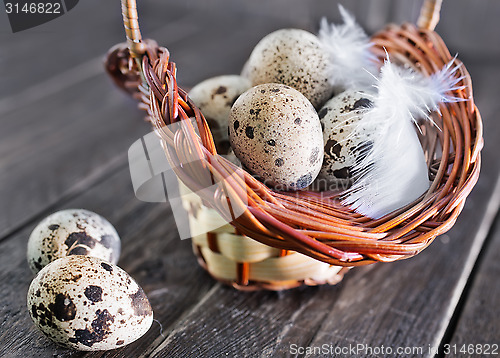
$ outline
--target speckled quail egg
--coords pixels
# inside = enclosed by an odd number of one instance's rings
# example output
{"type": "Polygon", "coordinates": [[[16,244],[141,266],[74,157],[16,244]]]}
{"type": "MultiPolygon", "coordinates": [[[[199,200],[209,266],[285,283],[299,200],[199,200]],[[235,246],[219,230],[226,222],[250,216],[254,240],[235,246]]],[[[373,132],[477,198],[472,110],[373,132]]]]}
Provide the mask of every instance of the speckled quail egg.
{"type": "Polygon", "coordinates": [[[323,155],[323,142],[320,122],[317,114],[311,103],[298,91],[288,86],[280,84],[262,84],[252,88],[240,96],[231,109],[230,118],[230,141],[235,154],[245,167],[268,186],[272,187],[278,190],[296,190],[305,188],[315,179],[321,167],[323,155]]]}
{"type": "Polygon", "coordinates": [[[122,269],[101,259],[88,256],[76,255],[61,258],[44,267],[33,280],[28,290],[27,305],[31,317],[36,326],[48,337],[57,343],[73,349],[89,351],[115,349],[135,341],[148,331],[153,321],[153,313],[149,302],[141,287],[122,269]]]}
{"type": "Polygon", "coordinates": [[[264,37],[254,48],[242,73],[250,79],[253,85],[268,83],[281,83],[297,89],[309,99],[317,109],[332,96],[333,90],[328,78],[330,60],[329,55],[317,37],[309,32],[298,29],[281,29],[264,37]]]}
{"type": "Polygon", "coordinates": [[[362,138],[358,136],[353,136],[353,131],[356,125],[361,119],[363,115],[372,105],[371,97],[368,93],[361,91],[348,90],[330,99],[319,111],[319,117],[323,131],[324,149],[324,158],[322,167],[315,183],[320,189],[325,190],[345,189],[352,182],[352,166],[364,157],[371,146],[370,137],[369,133],[362,138]]]}
{"type": "Polygon", "coordinates": [[[69,209],[56,212],[43,219],[34,229],[30,236],[27,247],[27,257],[30,268],[35,273],[41,270],[44,266],[57,259],[69,255],[87,255],[101,258],[112,263],[117,263],[121,249],[121,242],[118,234],[115,229],[105,218],[91,211],[80,209],[69,209]]]}
{"type": "Polygon", "coordinates": [[[228,119],[231,108],[233,104],[240,95],[251,87],[251,83],[247,78],[236,75],[225,75],[211,78],[201,82],[191,89],[188,95],[204,115],[210,128],[218,154],[229,154],[230,148],[228,133],[228,119]]]}

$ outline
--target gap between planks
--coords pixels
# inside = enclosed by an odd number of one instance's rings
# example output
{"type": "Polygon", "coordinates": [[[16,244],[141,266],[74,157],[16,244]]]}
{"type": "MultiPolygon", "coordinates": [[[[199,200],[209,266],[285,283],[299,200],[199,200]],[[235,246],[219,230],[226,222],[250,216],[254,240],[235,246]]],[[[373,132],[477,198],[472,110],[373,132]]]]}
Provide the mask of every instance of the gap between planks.
{"type": "MultiPolygon", "coordinates": [[[[450,342],[459,317],[463,309],[463,305],[468,297],[468,286],[472,285],[475,272],[481,263],[481,258],[480,253],[487,245],[486,241],[493,228],[493,224],[498,215],[500,206],[500,176],[498,176],[495,183],[491,198],[488,203],[483,217],[477,231],[474,236],[473,242],[468,255],[453,291],[449,304],[441,322],[441,326],[437,329],[434,342],[429,344],[434,347],[438,347],[441,353],[443,345],[450,342]]],[[[440,358],[445,356],[438,354],[436,357],[440,358]]],[[[311,340],[313,342],[314,336],[311,340]]]]}
{"type": "Polygon", "coordinates": [[[31,225],[39,221],[69,201],[79,196],[87,190],[105,181],[109,177],[128,166],[127,159],[127,153],[125,153],[116,157],[104,166],[100,166],[97,171],[81,180],[71,187],[57,200],[41,210],[37,213],[25,219],[5,233],[0,239],[0,243],[13,237],[27,226],[31,225]]]}
{"type": "Polygon", "coordinates": [[[166,329],[164,326],[163,332],[170,331],[166,337],[159,336],[150,346],[144,353],[137,357],[138,358],[154,357],[158,352],[162,350],[164,346],[168,345],[172,336],[183,328],[183,326],[179,324],[187,317],[191,315],[191,313],[195,312],[221,288],[223,284],[216,282],[212,288],[207,292],[205,294],[197,303],[193,305],[180,316],[170,325],[166,329]]]}
{"type": "Polygon", "coordinates": [[[456,303],[454,306],[455,308],[451,313],[448,324],[439,345],[439,350],[436,357],[441,358],[445,356],[443,349],[444,345],[451,342],[458,325],[459,319],[464,311],[465,305],[471,293],[471,289],[474,285],[475,279],[482,263],[485,258],[487,249],[494,238],[496,228],[498,231],[500,200],[500,175],[495,185],[494,191],[492,194],[492,199],[489,203],[486,212],[475,239],[475,244],[472,248],[471,253],[464,267],[464,272],[469,272],[468,276],[462,274],[457,286],[462,290],[456,290],[453,298],[456,303]]]}
{"type": "MultiPolygon", "coordinates": [[[[70,69],[58,74],[51,78],[41,82],[13,95],[0,99],[0,116],[15,110],[26,103],[30,103],[39,101],[49,96],[57,93],[95,76],[105,74],[103,68],[103,62],[105,58],[105,54],[101,55],[86,61],[70,69]]],[[[173,34],[169,39],[170,43],[177,42],[201,30],[200,28],[191,22],[187,21],[188,16],[184,16],[156,30],[151,33],[151,38],[156,38],[165,33],[173,34]]],[[[110,44],[110,48],[115,44],[110,44]]]]}
{"type": "MultiPolygon", "coordinates": [[[[469,354],[470,352],[470,345],[475,346],[474,352],[477,356],[484,350],[484,355],[488,355],[486,351],[488,345],[492,346],[499,343],[499,330],[498,319],[500,311],[499,299],[500,285],[497,283],[500,276],[500,266],[498,260],[498,254],[500,251],[500,213],[498,213],[494,226],[487,240],[485,248],[480,254],[482,258],[480,265],[477,269],[473,281],[469,284],[470,292],[469,296],[464,304],[463,311],[458,319],[452,336],[449,342],[450,347],[457,347],[457,351],[461,351],[462,347],[466,346],[469,354]]],[[[455,352],[453,348],[446,357],[453,357],[455,352]]]]}
{"type": "MultiPolygon", "coordinates": [[[[31,103],[42,100],[47,97],[58,93],[70,87],[99,75],[105,75],[103,69],[103,56],[99,56],[83,63],[50,79],[33,86],[17,94],[0,100],[0,117],[18,108],[24,103],[31,103]]],[[[98,168],[95,173],[81,180],[71,187],[58,199],[34,215],[28,217],[12,227],[0,237],[0,242],[8,239],[13,236],[27,225],[31,224],[47,215],[54,209],[82,193],[86,190],[98,184],[127,165],[127,153],[123,153],[113,159],[104,166],[98,168]]],[[[201,30],[192,23],[186,22],[184,17],[153,32],[152,36],[157,36],[161,33],[174,30],[174,28],[181,31],[173,31],[174,35],[168,40],[173,43],[181,40],[201,30]]]]}
{"type": "MultiPolygon", "coordinates": [[[[21,102],[26,102],[31,103],[42,100],[48,96],[56,94],[83,81],[87,80],[100,75],[105,75],[102,66],[103,56],[98,56],[83,63],[48,80],[43,81],[15,95],[0,99],[0,116],[4,115],[18,108],[21,102]]],[[[46,207],[41,209],[35,214],[30,215],[6,230],[0,237],[0,241],[7,239],[20,230],[24,226],[43,216],[51,207],[56,207],[70,198],[74,197],[99,182],[97,177],[85,180],[78,188],[72,187],[68,188],[67,192],[46,207]]],[[[169,33],[169,47],[194,34],[201,32],[201,28],[197,21],[189,21],[188,17],[193,19],[193,13],[180,18],[176,21],[168,24],[152,32],[150,36],[146,36],[152,38],[161,37],[162,34],[169,33]]],[[[125,165],[126,159],[120,157],[118,164],[111,170],[103,170],[101,175],[111,175],[125,165]]]]}
{"type": "MultiPolygon", "coordinates": [[[[441,328],[439,337],[442,337],[439,342],[436,340],[433,346],[442,348],[444,344],[448,343],[451,338],[446,335],[453,334],[449,330],[454,330],[454,318],[459,316],[462,308],[461,301],[465,302],[467,298],[468,294],[466,287],[472,278],[473,280],[474,270],[480,263],[478,259],[481,251],[490,232],[500,207],[500,175],[495,183],[495,187],[485,213],[474,239],[474,243],[471,248],[471,251],[466,261],[459,279],[456,286],[447,312],[441,328]]],[[[441,357],[438,353],[437,357],[441,357]]]]}

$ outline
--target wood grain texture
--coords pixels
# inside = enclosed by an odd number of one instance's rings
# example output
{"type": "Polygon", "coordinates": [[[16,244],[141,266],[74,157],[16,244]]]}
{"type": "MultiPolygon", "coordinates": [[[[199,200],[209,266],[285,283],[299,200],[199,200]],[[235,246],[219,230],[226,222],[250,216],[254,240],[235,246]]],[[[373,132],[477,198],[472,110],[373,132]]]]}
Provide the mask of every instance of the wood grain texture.
{"type": "MultiPolygon", "coordinates": [[[[400,262],[353,269],[339,286],[292,290],[280,293],[247,293],[235,292],[225,287],[216,287],[207,298],[179,323],[165,340],[152,352],[161,357],[176,356],[196,357],[201,351],[204,357],[215,357],[225,353],[231,356],[288,356],[291,345],[320,347],[324,344],[343,347],[359,343],[374,347],[422,347],[423,356],[430,356],[429,347],[439,347],[461,295],[500,203],[496,190],[500,166],[497,160],[495,147],[486,147],[483,154],[485,164],[479,183],[471,195],[460,219],[452,231],[438,240],[429,248],[415,258],[400,262]]],[[[497,109],[485,102],[486,126],[488,130],[485,136],[487,142],[494,141],[500,134],[500,125],[489,115],[497,109]]],[[[476,92],[487,97],[489,87],[496,79],[487,80],[478,75],[480,80],[476,92]]],[[[472,71],[479,71],[481,67],[472,66],[472,71]]]]}
{"type": "MultiPolygon", "coordinates": [[[[128,169],[122,169],[103,182],[58,209],[81,207],[97,212],[107,218],[116,228],[122,238],[122,254],[118,265],[124,269],[142,286],[149,298],[154,311],[154,316],[163,326],[164,334],[168,334],[172,324],[182,315],[196,305],[215,283],[198,265],[191,251],[191,244],[189,240],[180,240],[176,230],[172,214],[167,204],[153,204],[140,202],[133,196],[128,169]]],[[[52,343],[35,328],[30,319],[26,307],[26,293],[32,277],[26,261],[26,244],[30,233],[35,225],[29,225],[10,239],[0,243],[0,280],[2,287],[0,294],[0,315],[1,319],[0,350],[0,357],[51,357],[55,354],[59,356],[74,356],[76,352],[60,348],[52,343]]],[[[136,357],[144,351],[145,347],[152,345],[160,335],[160,326],[155,322],[151,329],[141,340],[123,349],[95,355],[136,357]]],[[[88,355],[80,352],[76,355],[88,355]]]]}
{"type": "MultiPolygon", "coordinates": [[[[177,356],[194,357],[202,351],[204,357],[216,357],[223,354],[251,357],[261,354],[268,356],[288,356],[291,345],[319,347],[324,344],[343,347],[360,343],[375,347],[426,347],[439,345],[459,298],[483,240],[484,236],[475,234],[490,226],[498,206],[498,201],[488,208],[469,205],[464,212],[464,219],[457,223],[455,229],[418,256],[406,261],[353,269],[339,286],[292,290],[278,294],[274,293],[247,293],[235,292],[222,287],[180,323],[154,353],[159,357],[177,356]]],[[[471,202],[487,203],[492,193],[492,187],[484,185],[486,190],[473,192],[471,202]]]]}
{"type": "MultiPolygon", "coordinates": [[[[149,131],[151,127],[141,122],[142,112],[136,109],[136,103],[117,91],[105,74],[102,63],[107,50],[116,43],[124,40],[119,3],[105,2],[96,12],[96,2],[84,2],[68,14],[41,27],[14,34],[0,33],[0,42],[3,49],[0,66],[2,77],[0,96],[0,180],[0,239],[40,216],[42,212],[61,200],[75,195],[117,169],[126,165],[126,151],[133,141],[149,131]],[[84,26],[88,17],[95,19],[91,27],[84,26]],[[21,188],[13,192],[12,187],[21,188]]],[[[175,5],[170,7],[167,16],[153,16],[144,29],[162,41],[172,44],[185,39],[200,30],[196,21],[186,23],[175,5]]],[[[144,12],[146,16],[155,12],[155,8],[148,7],[144,12]]]]}
{"type": "Polygon", "coordinates": [[[252,49],[262,37],[271,32],[281,28],[293,26],[293,22],[289,20],[275,19],[267,17],[253,17],[240,13],[222,13],[216,12],[208,11],[194,13],[190,16],[190,20],[200,25],[201,33],[191,40],[189,44],[182,42],[176,42],[171,45],[163,41],[159,43],[168,47],[171,54],[171,60],[175,62],[178,68],[178,85],[184,88],[190,88],[202,80],[218,75],[231,74],[239,74],[252,49]]]}
{"type": "MultiPolygon", "coordinates": [[[[126,164],[126,153],[132,142],[149,131],[150,127],[141,121],[143,114],[135,108],[135,102],[127,98],[114,87],[104,73],[100,61],[91,60],[85,70],[91,73],[90,77],[78,80],[70,86],[58,88],[53,93],[22,106],[0,117],[1,130],[0,135],[0,180],[3,184],[0,189],[0,238],[36,217],[63,198],[70,197],[126,164]],[[12,188],[17,186],[24,189],[13,192],[12,188]]],[[[170,32],[156,38],[159,42],[168,43],[174,53],[178,53],[175,59],[185,71],[180,70],[179,79],[182,83],[192,85],[211,74],[238,71],[244,60],[238,61],[231,59],[238,53],[244,53],[250,42],[248,38],[254,25],[260,25],[260,32],[252,36],[258,36],[280,26],[280,21],[265,26],[261,23],[242,19],[226,14],[218,18],[216,13],[210,17],[198,12],[189,18],[189,23],[176,28],[179,32],[170,32]],[[211,20],[226,24],[211,30],[215,40],[206,42],[206,34],[201,29],[208,27],[211,20]],[[198,46],[215,55],[205,57],[203,66],[195,64],[200,58],[193,53],[198,46]],[[186,48],[183,42],[187,37],[195,47],[186,48]],[[237,28],[227,37],[221,36],[237,28]]]]}
{"type": "Polygon", "coordinates": [[[452,338],[450,342],[450,353],[446,357],[451,357],[456,356],[455,348],[460,355],[460,351],[463,347],[469,357],[481,357],[486,356],[486,345],[490,345],[489,354],[494,351],[493,344],[497,347],[496,351],[500,353],[500,336],[498,320],[500,316],[500,306],[498,300],[500,293],[500,262],[497,257],[500,253],[500,223],[497,218],[496,224],[491,234],[491,241],[488,246],[483,259],[479,266],[473,282],[470,288],[463,311],[460,315],[459,321],[452,338]]]}
{"type": "Polygon", "coordinates": [[[79,83],[62,92],[20,108],[2,118],[3,130],[0,135],[0,180],[3,184],[0,188],[0,228],[1,237],[29,221],[58,201],[85,189],[91,183],[125,165],[127,148],[143,133],[148,133],[149,127],[140,121],[141,114],[132,101],[124,102],[123,95],[113,89],[109,81],[102,75],[79,83]]]}
{"type": "MultiPolygon", "coordinates": [[[[0,27],[0,42],[2,49],[2,56],[0,56],[0,71],[2,82],[0,89],[0,97],[18,95],[37,83],[49,80],[62,73],[76,69],[87,61],[97,58],[101,60],[106,51],[114,44],[126,40],[121,18],[120,1],[114,1],[100,2],[95,0],[79,1],[74,9],[53,21],[31,29],[12,34],[6,20],[0,27]],[[85,20],[92,18],[91,24],[85,20]]],[[[166,27],[163,37],[166,38],[168,33],[173,34],[167,27],[186,15],[183,7],[172,3],[157,2],[154,4],[147,2],[140,5],[141,14],[147,20],[140,24],[146,34],[152,34],[166,27]],[[164,16],[153,16],[159,11],[164,16]]],[[[62,80],[58,84],[63,87],[66,81],[62,80]]]]}
{"type": "MultiPolygon", "coordinates": [[[[400,23],[405,22],[415,23],[419,14],[419,9],[424,0],[352,0],[348,1],[328,0],[316,0],[312,2],[297,0],[255,0],[251,1],[241,0],[184,0],[183,4],[189,10],[198,10],[223,9],[228,12],[235,13],[241,13],[251,17],[268,16],[295,22],[295,26],[316,29],[320,18],[324,16],[331,20],[339,21],[340,17],[337,8],[339,3],[355,15],[357,19],[366,29],[371,34],[390,22],[400,23]]],[[[452,50],[459,53],[470,53],[479,58],[485,59],[491,57],[498,59],[500,55],[500,47],[495,44],[500,43],[500,25],[496,19],[500,16],[500,3],[495,0],[477,0],[472,2],[468,0],[443,0],[441,20],[437,29],[452,50]]]]}
{"type": "MultiPolygon", "coordinates": [[[[458,352],[463,345],[490,344],[500,344],[500,326],[498,322],[500,302],[499,298],[500,278],[498,260],[498,255],[500,251],[500,225],[498,214],[495,223],[489,233],[489,241],[480,256],[481,260],[475,263],[475,272],[472,282],[468,283],[468,289],[462,298],[462,306],[455,316],[457,320],[456,326],[450,333],[451,339],[445,343],[456,346],[458,352]]],[[[500,78],[500,71],[494,71],[492,67],[484,66],[471,66],[471,71],[474,75],[475,83],[475,95],[484,110],[485,122],[485,131],[486,153],[491,153],[491,157],[486,157],[485,166],[500,167],[499,161],[497,156],[498,140],[500,136],[496,118],[497,114],[500,109],[500,103],[488,99],[500,78]]],[[[492,196],[492,200],[500,201],[500,184],[495,193],[492,196]]],[[[466,354],[471,357],[487,356],[483,354],[466,354]]],[[[447,357],[456,356],[453,351],[447,357]]],[[[500,175],[497,174],[498,181],[500,182],[500,175]]]]}
{"type": "MultiPolygon", "coordinates": [[[[483,338],[499,339],[500,329],[493,317],[498,317],[500,277],[496,260],[499,248],[498,232],[483,256],[478,255],[498,209],[498,180],[500,169],[498,150],[500,104],[497,100],[500,71],[497,64],[500,26],[497,20],[500,5],[495,1],[444,0],[443,17],[438,29],[453,52],[458,51],[472,75],[476,100],[485,121],[485,145],[480,179],[455,227],[415,258],[400,262],[353,269],[340,285],[296,289],[284,292],[240,292],[216,283],[197,264],[189,242],[178,239],[169,205],[143,203],[134,198],[126,161],[126,152],[131,143],[149,131],[134,103],[116,90],[102,72],[100,58],[109,47],[124,40],[118,2],[99,2],[100,13],[92,14],[96,1],[82,1],[65,17],[14,38],[10,33],[0,32],[0,75],[0,239],[0,357],[148,357],[293,356],[289,345],[311,347],[323,344],[343,346],[354,344],[427,347],[447,343],[481,343],[483,338]],[[26,310],[26,292],[32,277],[25,259],[26,241],[37,221],[51,212],[68,207],[82,207],[103,215],[116,227],[122,238],[123,250],[119,265],[129,272],[144,289],[152,303],[157,322],[141,340],[119,350],[96,353],[80,353],[59,348],[39,333],[33,325],[26,310]],[[452,317],[458,317],[458,324],[449,341],[443,342],[452,317]],[[95,16],[94,27],[81,30],[87,16],[95,16]],[[463,291],[475,266],[477,273],[468,293],[463,291]],[[16,94],[27,89],[15,105],[9,104],[16,94]],[[32,48],[40,56],[26,59],[32,48]],[[463,307],[456,306],[461,299],[465,301],[463,307]]],[[[299,0],[186,0],[181,2],[169,0],[160,2],[140,1],[140,22],[144,34],[167,46],[179,68],[179,83],[187,88],[212,75],[238,72],[252,48],[262,36],[275,29],[293,26],[315,31],[320,17],[324,15],[335,21],[339,20],[336,1],[318,0],[311,2],[299,0]]],[[[412,21],[417,7],[414,0],[342,1],[371,33],[390,21],[412,21]]]]}

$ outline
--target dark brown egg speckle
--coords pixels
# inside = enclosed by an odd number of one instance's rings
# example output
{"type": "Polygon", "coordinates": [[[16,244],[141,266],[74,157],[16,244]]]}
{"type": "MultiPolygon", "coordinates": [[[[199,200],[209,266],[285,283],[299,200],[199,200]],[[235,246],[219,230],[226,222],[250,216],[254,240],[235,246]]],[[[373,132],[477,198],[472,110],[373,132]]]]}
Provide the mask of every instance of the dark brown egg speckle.
{"type": "Polygon", "coordinates": [[[54,302],[48,303],[48,308],[53,315],[60,321],[69,321],[75,318],[76,311],[76,307],[72,300],[70,296],[62,293],[58,293],[55,297],[54,302]]]}
{"type": "Polygon", "coordinates": [[[117,342],[123,345],[131,343],[143,335],[150,328],[153,318],[152,309],[144,292],[130,276],[123,270],[98,258],[86,256],[66,256],[55,261],[44,267],[34,279],[28,291],[27,305],[33,322],[43,333],[56,342],[65,346],[80,350],[104,350],[116,348],[117,342]]]}
{"type": "Polygon", "coordinates": [[[102,301],[102,289],[100,286],[94,285],[88,285],[90,286],[86,287],[84,293],[88,300],[89,300],[93,302],[97,302],[102,301]]]}
{"type": "Polygon", "coordinates": [[[104,262],[102,262],[101,265],[106,271],[112,272],[113,270],[112,266],[111,265],[104,262]]]}

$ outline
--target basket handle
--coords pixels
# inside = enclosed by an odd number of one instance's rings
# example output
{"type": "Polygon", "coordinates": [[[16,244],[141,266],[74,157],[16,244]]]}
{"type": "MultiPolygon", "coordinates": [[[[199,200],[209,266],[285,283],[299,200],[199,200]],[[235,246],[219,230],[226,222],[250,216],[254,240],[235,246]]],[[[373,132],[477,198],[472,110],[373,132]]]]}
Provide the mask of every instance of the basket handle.
{"type": "Polygon", "coordinates": [[[138,15],[137,11],[136,0],[121,0],[122,8],[123,21],[128,45],[129,50],[132,57],[139,61],[146,52],[146,47],[142,39],[138,21],[138,15]]]}
{"type": "MultiPolygon", "coordinates": [[[[139,26],[136,0],[121,0],[122,8],[123,21],[127,39],[128,46],[131,56],[139,61],[146,52],[146,47],[142,40],[142,38],[139,26]]],[[[442,0],[424,0],[417,23],[418,27],[431,30],[434,30],[440,18],[440,13],[442,2],[442,0]]]]}
{"type": "Polygon", "coordinates": [[[442,2],[444,0],[425,0],[422,6],[419,17],[417,21],[417,26],[423,29],[434,30],[440,19],[440,13],[442,2]]]}

